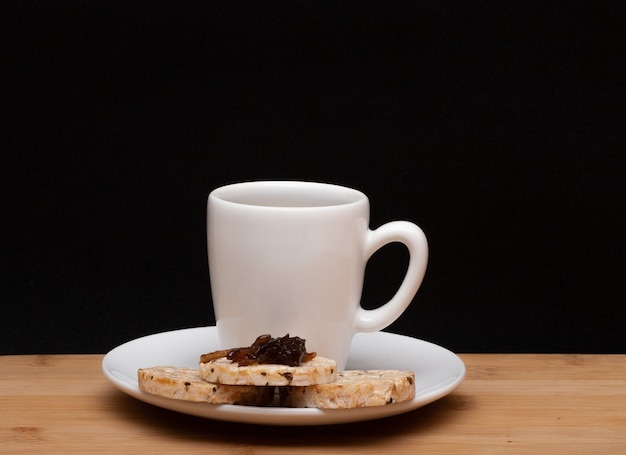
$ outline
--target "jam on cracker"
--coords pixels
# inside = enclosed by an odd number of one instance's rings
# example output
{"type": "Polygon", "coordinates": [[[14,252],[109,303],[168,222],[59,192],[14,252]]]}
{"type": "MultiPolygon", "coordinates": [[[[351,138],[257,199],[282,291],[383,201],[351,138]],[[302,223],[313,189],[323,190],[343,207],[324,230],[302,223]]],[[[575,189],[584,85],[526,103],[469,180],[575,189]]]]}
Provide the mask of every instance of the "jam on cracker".
{"type": "Polygon", "coordinates": [[[289,334],[275,339],[268,334],[259,336],[251,346],[219,351],[213,353],[205,354],[201,357],[201,362],[206,363],[217,358],[225,357],[233,362],[237,363],[241,366],[245,366],[263,364],[278,364],[292,366],[299,366],[301,363],[309,361],[316,357],[316,353],[306,353],[305,340],[299,337],[290,337],[289,334]]]}

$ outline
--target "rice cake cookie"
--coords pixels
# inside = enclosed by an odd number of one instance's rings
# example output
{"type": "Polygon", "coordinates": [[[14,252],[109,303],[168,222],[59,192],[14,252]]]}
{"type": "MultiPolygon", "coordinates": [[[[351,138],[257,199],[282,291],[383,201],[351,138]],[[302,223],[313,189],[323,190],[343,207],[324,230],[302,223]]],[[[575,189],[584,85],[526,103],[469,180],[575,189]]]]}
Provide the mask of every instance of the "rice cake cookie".
{"type": "Polygon", "coordinates": [[[196,402],[201,402],[213,404],[233,404],[262,406],[271,404],[274,398],[275,387],[234,386],[230,385],[214,384],[207,382],[202,379],[198,370],[165,366],[138,369],[138,383],[141,391],[168,398],[196,402]]]}
{"type": "Polygon", "coordinates": [[[242,366],[223,357],[209,362],[199,364],[200,375],[206,381],[214,383],[243,386],[243,385],[266,386],[304,386],[329,383],[335,381],[337,377],[337,366],[335,360],[317,356],[311,360],[303,362],[298,366],[292,366],[277,364],[259,364],[242,366]]]}
{"type": "Polygon", "coordinates": [[[336,381],[332,383],[302,387],[285,387],[280,389],[280,402],[282,406],[301,408],[340,409],[379,406],[411,400],[415,395],[415,382],[414,373],[410,371],[386,370],[347,370],[339,373],[336,381]]]}

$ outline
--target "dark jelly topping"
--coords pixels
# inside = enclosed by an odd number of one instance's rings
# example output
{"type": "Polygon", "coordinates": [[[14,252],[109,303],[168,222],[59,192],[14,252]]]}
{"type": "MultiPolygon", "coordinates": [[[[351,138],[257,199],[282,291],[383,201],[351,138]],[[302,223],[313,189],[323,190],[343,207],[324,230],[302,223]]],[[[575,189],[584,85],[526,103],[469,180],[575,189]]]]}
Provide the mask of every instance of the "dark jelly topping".
{"type": "Polygon", "coordinates": [[[298,366],[303,362],[309,361],[316,357],[316,353],[306,353],[305,340],[299,337],[290,337],[288,334],[280,338],[273,338],[268,334],[258,337],[250,347],[237,348],[229,350],[226,357],[230,360],[239,364],[239,366],[245,366],[259,364],[279,364],[291,366],[298,366]]]}

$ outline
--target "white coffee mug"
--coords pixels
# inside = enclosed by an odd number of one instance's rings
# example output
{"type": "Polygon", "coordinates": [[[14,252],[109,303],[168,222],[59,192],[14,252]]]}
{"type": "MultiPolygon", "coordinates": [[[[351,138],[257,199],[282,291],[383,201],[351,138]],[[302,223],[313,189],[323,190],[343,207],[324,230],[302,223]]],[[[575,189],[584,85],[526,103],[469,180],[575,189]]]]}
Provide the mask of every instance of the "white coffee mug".
{"type": "Polygon", "coordinates": [[[229,185],[213,190],[208,197],[207,224],[209,268],[213,303],[220,343],[224,349],[250,345],[259,335],[268,334],[277,337],[288,334],[306,339],[307,351],[336,360],[340,370],[345,367],[354,333],[382,330],[396,320],[412,301],[423,279],[427,265],[428,245],[423,231],[411,222],[394,220],[374,230],[369,230],[369,201],[363,193],[351,188],[321,183],[294,181],[256,181],[229,185]],[[373,310],[362,309],[360,303],[367,260],[381,247],[392,242],[402,242],[408,249],[410,258],[405,278],[396,293],[389,302],[373,310]]]}

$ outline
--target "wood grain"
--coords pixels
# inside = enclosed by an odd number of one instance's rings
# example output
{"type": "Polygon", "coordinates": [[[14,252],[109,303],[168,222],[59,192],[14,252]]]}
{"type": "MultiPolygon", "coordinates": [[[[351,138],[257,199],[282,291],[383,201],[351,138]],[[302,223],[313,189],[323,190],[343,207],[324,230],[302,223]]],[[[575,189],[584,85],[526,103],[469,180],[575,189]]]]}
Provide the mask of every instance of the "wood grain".
{"type": "Polygon", "coordinates": [[[104,377],[100,369],[101,355],[0,356],[0,453],[142,453],[316,454],[334,452],[367,454],[371,453],[420,454],[440,453],[451,454],[626,454],[626,355],[573,355],[467,354],[460,356],[467,365],[467,377],[458,389],[450,395],[430,405],[406,414],[381,420],[328,427],[267,427],[214,421],[175,413],[140,402],[116,390],[104,377]]]}

